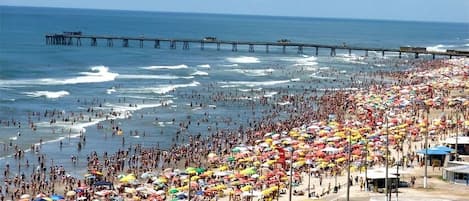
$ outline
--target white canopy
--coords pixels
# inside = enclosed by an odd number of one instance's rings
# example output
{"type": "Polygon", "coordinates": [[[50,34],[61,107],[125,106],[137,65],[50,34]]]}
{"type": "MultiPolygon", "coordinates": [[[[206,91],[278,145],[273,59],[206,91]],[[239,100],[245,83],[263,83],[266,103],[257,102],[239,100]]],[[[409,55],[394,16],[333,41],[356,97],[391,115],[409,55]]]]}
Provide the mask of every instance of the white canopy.
{"type": "MultiPolygon", "coordinates": [[[[458,144],[469,144],[469,137],[465,136],[458,136],[458,144]]],[[[450,137],[452,138],[447,138],[445,141],[446,144],[456,144],[456,137],[450,137]]]]}
{"type": "Polygon", "coordinates": [[[462,166],[457,166],[445,168],[445,170],[451,172],[462,173],[469,174],[469,165],[460,165],[462,166]]]}
{"type": "Polygon", "coordinates": [[[327,147],[323,149],[322,150],[322,151],[327,152],[333,153],[337,153],[339,150],[339,149],[332,147],[327,147]]]}

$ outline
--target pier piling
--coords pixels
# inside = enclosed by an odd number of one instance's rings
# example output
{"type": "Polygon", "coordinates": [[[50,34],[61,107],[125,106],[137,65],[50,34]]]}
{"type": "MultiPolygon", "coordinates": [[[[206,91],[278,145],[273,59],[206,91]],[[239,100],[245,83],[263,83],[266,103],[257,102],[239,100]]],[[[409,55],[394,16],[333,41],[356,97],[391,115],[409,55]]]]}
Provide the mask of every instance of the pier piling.
{"type": "Polygon", "coordinates": [[[160,40],[155,40],[154,48],[159,49],[160,47],[160,40]]]}
{"type": "Polygon", "coordinates": [[[176,41],[175,40],[171,40],[170,43],[170,49],[176,49],[176,41]]]}
{"type": "Polygon", "coordinates": [[[253,53],[254,51],[254,45],[253,44],[249,44],[249,52],[253,53]]]}
{"type": "Polygon", "coordinates": [[[189,42],[187,41],[183,41],[183,50],[189,50],[189,42]]]}
{"type": "Polygon", "coordinates": [[[109,47],[113,47],[113,40],[109,38],[108,40],[107,38],[107,46],[109,47]]]}
{"type": "Polygon", "coordinates": [[[299,45],[301,46],[298,46],[298,50],[297,53],[299,54],[303,54],[303,46],[299,45]]]}
{"type": "Polygon", "coordinates": [[[233,52],[237,52],[237,43],[232,43],[232,50],[233,52]]]}

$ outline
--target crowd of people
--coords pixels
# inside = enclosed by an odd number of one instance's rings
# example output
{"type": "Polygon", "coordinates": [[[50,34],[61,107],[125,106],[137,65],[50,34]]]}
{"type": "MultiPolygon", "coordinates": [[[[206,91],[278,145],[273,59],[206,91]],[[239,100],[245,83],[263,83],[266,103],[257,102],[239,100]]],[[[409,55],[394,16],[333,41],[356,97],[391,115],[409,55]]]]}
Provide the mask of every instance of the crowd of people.
{"type": "MultiPolygon", "coordinates": [[[[369,75],[380,80],[390,79],[394,82],[370,82],[362,89],[317,91],[306,89],[300,94],[289,94],[287,90],[278,92],[274,102],[265,97],[249,103],[253,108],[257,104],[268,106],[262,118],[249,122],[247,127],[232,130],[218,129],[206,134],[189,135],[183,145],[176,144],[169,149],[164,150],[157,146],[147,147],[139,144],[123,148],[114,153],[90,153],[86,159],[89,173],[82,178],[75,178],[69,175],[63,167],[45,162],[46,156],[38,154],[38,168],[30,175],[11,175],[7,166],[4,171],[4,184],[0,191],[1,199],[46,200],[53,197],[68,200],[114,199],[119,200],[170,200],[174,199],[209,200],[214,199],[245,200],[258,199],[271,200],[285,193],[290,186],[299,186],[305,183],[305,174],[320,180],[319,186],[308,187],[309,196],[322,197],[344,185],[339,182],[338,186],[331,187],[331,183],[325,184],[321,180],[343,174],[350,157],[355,181],[364,190],[364,179],[356,174],[364,168],[384,166],[387,154],[399,151],[404,157],[399,159],[392,155],[390,161],[402,160],[405,164],[413,164],[417,156],[415,151],[423,147],[420,134],[431,128],[435,139],[447,134],[458,125],[467,127],[468,110],[457,116],[446,115],[432,118],[425,116],[425,109],[442,111],[469,106],[467,96],[463,93],[456,97],[451,96],[451,91],[463,91],[469,89],[469,67],[466,59],[448,60],[420,61],[409,71],[373,73],[369,75]],[[384,149],[386,143],[384,136],[389,133],[391,151],[384,149]],[[277,118],[281,114],[288,114],[288,118],[283,119],[277,118]]],[[[47,111],[42,114],[30,114],[35,118],[50,118],[53,125],[59,118],[63,121],[82,121],[86,118],[105,118],[112,122],[113,117],[126,114],[107,114],[96,112],[91,108],[86,112],[93,115],[73,114],[69,117],[58,111],[47,111]]],[[[217,94],[208,98],[214,101],[233,101],[228,94],[217,94]]],[[[295,188],[294,195],[305,196],[304,190],[295,188]]],[[[181,129],[188,128],[191,123],[187,121],[179,123],[181,129]]],[[[121,128],[114,124],[113,130],[117,135],[121,128]]],[[[209,104],[195,101],[194,105],[209,104]]],[[[34,128],[34,123],[30,122],[29,127],[34,128]]],[[[17,122],[0,122],[6,124],[17,122]]]]}

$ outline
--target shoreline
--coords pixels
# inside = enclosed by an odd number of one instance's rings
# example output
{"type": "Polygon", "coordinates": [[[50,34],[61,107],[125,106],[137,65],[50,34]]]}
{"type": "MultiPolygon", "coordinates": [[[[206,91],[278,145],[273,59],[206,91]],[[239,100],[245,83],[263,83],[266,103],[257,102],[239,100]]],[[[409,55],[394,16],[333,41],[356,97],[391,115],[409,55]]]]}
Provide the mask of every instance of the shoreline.
{"type": "MultiPolygon", "coordinates": [[[[239,144],[254,145],[257,140],[261,140],[266,131],[270,130],[270,132],[281,133],[284,131],[290,131],[294,128],[304,125],[308,118],[320,117],[320,116],[324,117],[331,113],[329,112],[336,110],[337,119],[341,120],[347,111],[339,109],[342,109],[338,106],[346,104],[346,99],[350,94],[352,92],[344,91],[333,91],[332,94],[327,94],[327,98],[320,97],[319,100],[324,102],[333,100],[336,105],[330,106],[326,105],[321,107],[317,115],[313,110],[308,113],[294,112],[298,116],[293,116],[296,120],[291,119],[281,123],[276,123],[270,126],[262,125],[258,129],[252,128],[244,135],[233,133],[227,135],[222,134],[208,136],[206,140],[212,141],[213,146],[206,150],[189,150],[188,147],[182,147],[170,150],[168,152],[177,153],[173,156],[170,156],[169,163],[174,160],[178,161],[178,165],[176,167],[181,167],[194,165],[199,168],[203,159],[203,158],[211,153],[216,153],[217,156],[221,158],[220,153],[228,153],[239,144]],[[197,156],[193,158],[188,157],[188,153],[192,151],[195,152],[197,156]],[[186,158],[186,160],[178,160],[179,157],[181,159],[186,158]],[[330,113],[323,113],[326,111],[330,113]],[[241,139],[243,141],[237,141],[241,139]]],[[[137,146],[133,148],[134,152],[134,155],[140,154],[141,158],[136,160],[135,164],[132,160],[129,164],[139,166],[147,162],[143,158],[148,156],[149,161],[156,159],[158,161],[165,156],[165,153],[161,153],[158,151],[137,146]],[[151,154],[156,151],[156,155],[151,154]]],[[[205,142],[200,138],[189,136],[189,147],[197,147],[197,145],[205,142]]],[[[125,158],[132,158],[132,148],[128,148],[130,153],[124,153],[125,149],[119,154],[125,158]]],[[[302,105],[302,100],[293,100],[300,110],[307,108],[305,104],[302,105]]],[[[134,174],[135,172],[138,177],[140,172],[145,172],[148,170],[137,168],[133,168],[134,174]]],[[[112,171],[111,175],[108,176],[109,180],[114,180],[118,172],[112,171]]],[[[88,168],[100,171],[107,176],[108,172],[99,170],[101,166],[97,166],[94,168],[88,168]]],[[[94,155],[97,157],[90,161],[100,161],[98,155],[94,155]]],[[[168,167],[163,165],[160,170],[166,169],[168,167]]],[[[171,165],[167,164],[170,166],[175,167],[171,165]]]]}

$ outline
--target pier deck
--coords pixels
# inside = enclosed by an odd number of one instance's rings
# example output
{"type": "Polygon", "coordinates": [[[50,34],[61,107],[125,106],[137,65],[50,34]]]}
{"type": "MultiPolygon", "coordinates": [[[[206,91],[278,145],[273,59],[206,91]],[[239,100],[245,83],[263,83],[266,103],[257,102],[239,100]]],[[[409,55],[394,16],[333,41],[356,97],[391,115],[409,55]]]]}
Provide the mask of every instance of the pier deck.
{"type": "Polygon", "coordinates": [[[166,38],[140,37],[119,36],[101,35],[81,35],[81,31],[76,33],[80,34],[73,34],[76,32],[65,32],[58,34],[47,34],[45,37],[47,45],[60,45],[73,46],[71,45],[82,46],[82,39],[89,40],[91,46],[98,46],[98,40],[104,41],[107,47],[114,47],[114,41],[121,41],[122,43],[121,47],[129,47],[129,41],[137,41],[140,48],[144,48],[144,42],[152,42],[154,48],[161,48],[161,42],[168,43],[170,49],[176,49],[178,44],[182,44],[182,49],[188,50],[191,44],[199,44],[202,51],[205,44],[216,44],[217,50],[221,50],[221,45],[229,45],[234,52],[238,51],[238,46],[247,46],[249,52],[255,52],[255,46],[264,46],[267,53],[269,52],[269,47],[282,47],[282,52],[286,53],[286,47],[296,47],[297,53],[302,54],[305,48],[312,48],[315,50],[315,54],[318,55],[319,49],[330,49],[330,56],[336,56],[336,50],[346,50],[350,54],[354,51],[366,51],[364,56],[368,56],[368,51],[381,52],[383,57],[386,52],[392,52],[399,53],[399,59],[403,53],[407,53],[414,54],[416,59],[421,54],[432,55],[434,59],[436,55],[452,57],[469,57],[469,52],[465,51],[448,51],[444,52],[436,51],[420,50],[393,48],[383,48],[363,47],[343,45],[332,45],[292,42],[271,42],[249,41],[218,40],[214,38],[209,40],[205,39],[166,38]]]}

